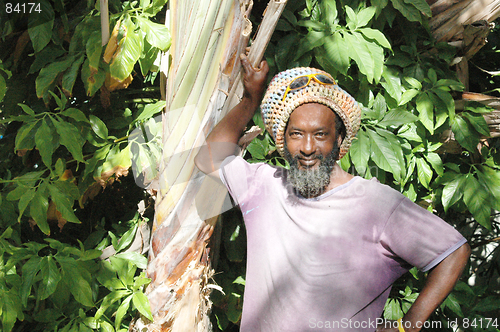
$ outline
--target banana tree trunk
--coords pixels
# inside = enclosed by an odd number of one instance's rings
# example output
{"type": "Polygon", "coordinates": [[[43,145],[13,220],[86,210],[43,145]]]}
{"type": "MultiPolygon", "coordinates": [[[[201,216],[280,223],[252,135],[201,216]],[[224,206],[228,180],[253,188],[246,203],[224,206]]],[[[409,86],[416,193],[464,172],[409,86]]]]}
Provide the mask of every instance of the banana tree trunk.
{"type": "MultiPolygon", "coordinates": [[[[163,158],[161,162],[160,176],[147,274],[152,281],[146,290],[154,320],[150,322],[142,316],[131,325],[131,331],[210,331],[211,326],[208,314],[211,306],[209,297],[212,286],[209,281],[213,271],[210,265],[209,249],[207,245],[227,194],[225,188],[202,174],[195,168],[194,159],[208,132],[242,96],[239,54],[245,51],[252,26],[247,18],[252,6],[252,0],[207,0],[185,1],[175,0],[169,2],[166,24],[171,28],[172,44],[169,53],[164,56],[162,63],[170,66],[162,69],[166,77],[166,111],[162,114],[163,136],[163,158]]],[[[261,31],[268,37],[259,50],[252,47],[249,57],[254,64],[262,55],[286,2],[271,0],[265,16],[273,18],[277,21],[261,31]]]]}

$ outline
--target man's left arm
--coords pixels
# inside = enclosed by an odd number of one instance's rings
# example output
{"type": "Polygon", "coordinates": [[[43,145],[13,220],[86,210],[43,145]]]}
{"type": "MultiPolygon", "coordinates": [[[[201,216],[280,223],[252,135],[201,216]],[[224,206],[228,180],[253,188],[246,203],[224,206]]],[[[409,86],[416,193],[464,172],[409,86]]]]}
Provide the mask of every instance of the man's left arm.
{"type": "MultiPolygon", "coordinates": [[[[425,322],[439,305],[443,302],[454,287],[461,275],[466,265],[470,255],[471,250],[469,245],[466,243],[448,256],[429,272],[425,285],[420,294],[402,320],[403,327],[406,332],[420,331],[425,322]]],[[[398,328],[390,328],[388,329],[380,327],[376,332],[399,332],[398,328]]]]}

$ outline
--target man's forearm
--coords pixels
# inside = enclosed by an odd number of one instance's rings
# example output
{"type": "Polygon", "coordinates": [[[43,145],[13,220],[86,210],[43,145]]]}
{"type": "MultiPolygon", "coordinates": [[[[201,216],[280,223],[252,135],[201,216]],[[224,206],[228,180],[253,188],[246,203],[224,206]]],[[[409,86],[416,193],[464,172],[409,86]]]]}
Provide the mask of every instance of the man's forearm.
{"type": "Polygon", "coordinates": [[[224,159],[229,156],[237,153],[238,148],[237,144],[246,126],[259,106],[263,94],[265,90],[265,84],[267,75],[269,68],[266,61],[261,62],[259,68],[254,68],[250,63],[244,53],[240,57],[244,74],[243,76],[244,94],[243,98],[215,127],[208,136],[206,140],[206,144],[199,151],[195,159],[195,163],[200,170],[206,174],[213,173],[217,170],[224,159]]]}
{"type": "Polygon", "coordinates": [[[238,141],[242,134],[246,126],[253,116],[259,104],[249,98],[244,97],[239,104],[234,107],[214,128],[208,136],[206,140],[206,145],[201,148],[195,159],[195,162],[198,168],[205,173],[211,173],[217,170],[222,162],[225,158],[236,153],[238,141]]]}
{"type": "Polygon", "coordinates": [[[259,101],[253,101],[249,98],[243,96],[243,99],[217,124],[208,136],[206,140],[207,144],[215,142],[225,142],[237,144],[239,139],[248,123],[252,118],[259,105],[259,101]]]}
{"type": "Polygon", "coordinates": [[[470,253],[470,246],[466,243],[446,258],[433,269],[428,275],[426,283],[422,291],[412,306],[403,318],[403,324],[406,332],[420,331],[424,323],[452,290],[460,277],[467,263],[470,253]]]}

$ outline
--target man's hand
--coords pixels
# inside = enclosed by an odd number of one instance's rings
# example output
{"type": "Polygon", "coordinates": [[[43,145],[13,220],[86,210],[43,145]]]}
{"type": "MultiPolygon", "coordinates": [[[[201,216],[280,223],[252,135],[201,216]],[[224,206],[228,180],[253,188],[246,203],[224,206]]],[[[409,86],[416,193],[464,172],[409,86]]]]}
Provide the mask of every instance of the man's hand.
{"type": "Polygon", "coordinates": [[[242,99],[214,128],[208,136],[206,140],[206,145],[202,147],[195,158],[195,163],[198,168],[206,174],[211,174],[216,178],[219,176],[217,171],[225,158],[238,152],[238,141],[242,134],[247,124],[252,118],[260,103],[266,88],[266,80],[269,69],[266,61],[261,62],[259,68],[253,68],[246,56],[242,54],[241,59],[243,70],[244,95],[242,99]]]}
{"type": "Polygon", "coordinates": [[[265,60],[261,62],[258,68],[254,68],[250,63],[246,55],[242,53],[240,57],[244,73],[243,78],[244,92],[243,97],[249,99],[252,105],[259,105],[266,88],[266,83],[267,75],[269,71],[269,66],[265,60]]]}

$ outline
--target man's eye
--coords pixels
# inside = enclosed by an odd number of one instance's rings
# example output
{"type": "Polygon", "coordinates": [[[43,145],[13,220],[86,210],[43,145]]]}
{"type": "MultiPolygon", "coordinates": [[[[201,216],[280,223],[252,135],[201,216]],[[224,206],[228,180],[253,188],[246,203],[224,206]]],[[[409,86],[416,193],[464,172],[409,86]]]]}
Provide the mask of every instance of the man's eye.
{"type": "Polygon", "coordinates": [[[320,132],[316,134],[317,135],[315,136],[322,137],[326,136],[326,133],[322,132],[320,132]]]}

